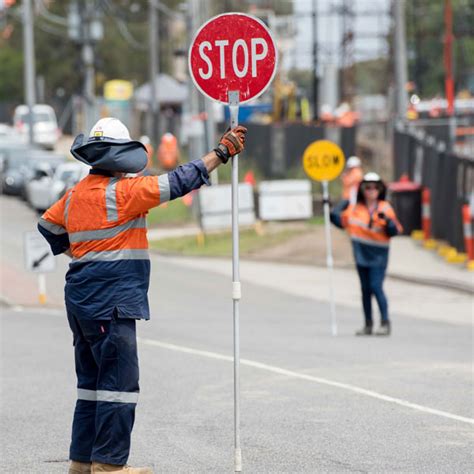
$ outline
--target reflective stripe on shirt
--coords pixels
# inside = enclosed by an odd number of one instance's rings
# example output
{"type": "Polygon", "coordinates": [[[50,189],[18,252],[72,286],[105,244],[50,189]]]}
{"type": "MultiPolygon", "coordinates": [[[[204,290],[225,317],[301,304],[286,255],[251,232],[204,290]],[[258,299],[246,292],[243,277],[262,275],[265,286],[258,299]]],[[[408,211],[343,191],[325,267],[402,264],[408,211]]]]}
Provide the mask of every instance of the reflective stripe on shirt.
{"type": "Polygon", "coordinates": [[[64,227],[54,224],[47,220],[41,217],[39,220],[39,224],[44,228],[53,234],[57,235],[61,235],[67,233],[66,229],[64,227]]]}
{"type": "Polygon", "coordinates": [[[103,251],[93,252],[89,252],[81,257],[72,259],[71,263],[102,261],[134,260],[149,260],[149,255],[148,250],[138,249],[123,249],[121,250],[103,251]]]}
{"type": "Polygon", "coordinates": [[[158,182],[160,197],[160,203],[166,202],[170,200],[170,187],[169,178],[168,174],[166,174],[158,176],[158,182]]]}
{"type": "Polygon", "coordinates": [[[71,243],[75,243],[88,241],[93,240],[102,240],[114,237],[123,232],[130,229],[146,229],[146,219],[142,217],[127,222],[118,226],[110,228],[97,230],[92,230],[70,233],[69,235],[69,239],[71,243]]]}
{"type": "Polygon", "coordinates": [[[77,388],[77,397],[79,400],[94,401],[99,401],[115,403],[132,403],[136,404],[138,402],[139,392],[119,392],[115,391],[99,390],[95,391],[93,390],[83,389],[77,388]]]}
{"type": "Polygon", "coordinates": [[[69,192],[65,202],[64,215],[64,221],[65,225],[67,225],[69,210],[70,202],[72,194],[72,192],[69,192]]]}
{"type": "Polygon", "coordinates": [[[114,177],[109,179],[109,183],[106,188],[105,195],[106,199],[106,203],[107,221],[116,221],[118,218],[117,204],[116,195],[116,186],[119,178],[114,177]]]}
{"type": "Polygon", "coordinates": [[[353,226],[357,226],[365,229],[369,229],[373,231],[373,232],[384,233],[384,228],[379,226],[374,225],[370,226],[366,223],[361,220],[351,217],[350,216],[348,223],[353,226]]]}
{"type": "Polygon", "coordinates": [[[389,246],[389,242],[384,242],[368,239],[366,239],[358,237],[350,236],[350,237],[352,241],[361,243],[374,246],[388,248],[389,246]]]}

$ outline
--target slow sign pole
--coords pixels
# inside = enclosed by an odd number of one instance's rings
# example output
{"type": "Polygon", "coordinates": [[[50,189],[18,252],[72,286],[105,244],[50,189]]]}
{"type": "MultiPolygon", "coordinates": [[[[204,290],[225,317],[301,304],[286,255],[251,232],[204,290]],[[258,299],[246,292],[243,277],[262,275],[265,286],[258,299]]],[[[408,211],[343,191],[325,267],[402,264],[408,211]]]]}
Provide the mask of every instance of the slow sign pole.
{"type": "Polygon", "coordinates": [[[326,254],[326,262],[329,275],[330,297],[331,329],[332,335],[336,336],[338,331],[337,327],[335,301],[334,287],[332,243],[330,225],[329,190],[329,181],[333,180],[338,177],[344,168],[345,160],[343,151],[334,143],[327,140],[319,140],[310,144],[306,149],[303,156],[303,166],[306,173],[311,179],[322,182],[323,192],[323,206],[325,226],[326,254]]]}
{"type": "MultiPolygon", "coordinates": [[[[235,155],[232,160],[232,260],[233,266],[232,273],[233,287],[232,291],[233,303],[234,356],[234,448],[235,452],[234,456],[235,472],[241,472],[242,468],[242,458],[240,442],[240,332],[239,309],[239,303],[241,296],[240,271],[239,264],[239,229],[238,176],[238,155],[235,155]]],[[[234,129],[238,124],[239,100],[239,91],[229,91],[230,127],[234,129]]]]}
{"type": "Polygon", "coordinates": [[[327,180],[322,181],[323,191],[323,202],[325,226],[326,250],[327,254],[326,261],[329,272],[330,296],[331,327],[332,336],[337,336],[337,325],[335,305],[334,287],[333,266],[332,239],[331,241],[330,219],[329,196],[329,184],[327,180]]]}

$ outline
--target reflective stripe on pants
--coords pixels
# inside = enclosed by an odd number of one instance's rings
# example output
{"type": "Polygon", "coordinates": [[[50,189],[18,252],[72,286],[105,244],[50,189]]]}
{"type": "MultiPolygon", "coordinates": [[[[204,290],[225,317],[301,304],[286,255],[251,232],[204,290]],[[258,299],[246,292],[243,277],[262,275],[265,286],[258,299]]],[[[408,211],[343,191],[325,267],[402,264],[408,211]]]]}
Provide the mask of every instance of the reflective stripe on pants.
{"type": "Polygon", "coordinates": [[[131,434],[134,422],[136,404],[138,399],[139,385],[138,380],[139,376],[136,339],[135,320],[116,318],[109,320],[80,320],[68,311],[68,318],[74,339],[75,361],[78,384],[78,397],[74,415],[70,453],[70,459],[82,462],[94,461],[110,464],[125,465],[129,455],[131,434]]]}

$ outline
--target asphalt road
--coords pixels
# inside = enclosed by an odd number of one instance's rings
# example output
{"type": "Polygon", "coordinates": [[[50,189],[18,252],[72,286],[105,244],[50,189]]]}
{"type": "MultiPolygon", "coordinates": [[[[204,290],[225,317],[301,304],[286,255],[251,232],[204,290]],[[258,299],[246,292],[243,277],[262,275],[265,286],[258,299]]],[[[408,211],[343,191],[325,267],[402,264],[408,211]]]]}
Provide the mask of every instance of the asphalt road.
{"type": "MultiPolygon", "coordinates": [[[[472,335],[470,325],[412,318],[405,313],[392,315],[397,329],[391,338],[356,338],[351,334],[361,319],[359,310],[338,304],[339,337],[329,335],[327,304],[246,281],[243,275],[243,299],[241,305],[241,393],[243,473],[389,472],[472,473],[473,410],[472,405],[472,335]]],[[[232,305],[229,280],[220,273],[182,265],[175,261],[159,258],[154,260],[150,296],[153,320],[139,323],[141,374],[141,396],[137,411],[130,465],[152,465],[158,473],[224,473],[233,471],[233,408],[232,305]]],[[[70,425],[75,396],[71,335],[62,309],[26,307],[1,308],[1,388],[2,473],[66,473],[70,425]]],[[[21,257],[12,253],[20,237],[12,237],[28,224],[12,220],[8,232],[2,231],[3,269],[21,257]]],[[[60,278],[51,278],[52,291],[60,294],[60,278]]],[[[412,297],[415,305],[417,298],[415,290],[412,297]]]]}

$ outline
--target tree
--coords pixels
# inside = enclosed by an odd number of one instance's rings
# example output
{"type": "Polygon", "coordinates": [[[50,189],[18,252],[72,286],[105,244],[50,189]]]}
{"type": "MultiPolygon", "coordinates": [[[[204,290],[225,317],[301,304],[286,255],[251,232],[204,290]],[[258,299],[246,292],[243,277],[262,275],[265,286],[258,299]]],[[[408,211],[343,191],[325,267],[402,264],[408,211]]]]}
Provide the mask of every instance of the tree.
{"type": "MultiPolygon", "coordinates": [[[[409,76],[415,83],[418,94],[427,98],[437,95],[444,95],[444,64],[443,59],[444,37],[444,0],[413,0],[406,3],[407,7],[407,40],[409,55],[409,76]]],[[[474,75],[474,0],[451,0],[453,13],[454,43],[454,52],[455,91],[466,88],[470,76],[474,75]]]]}

